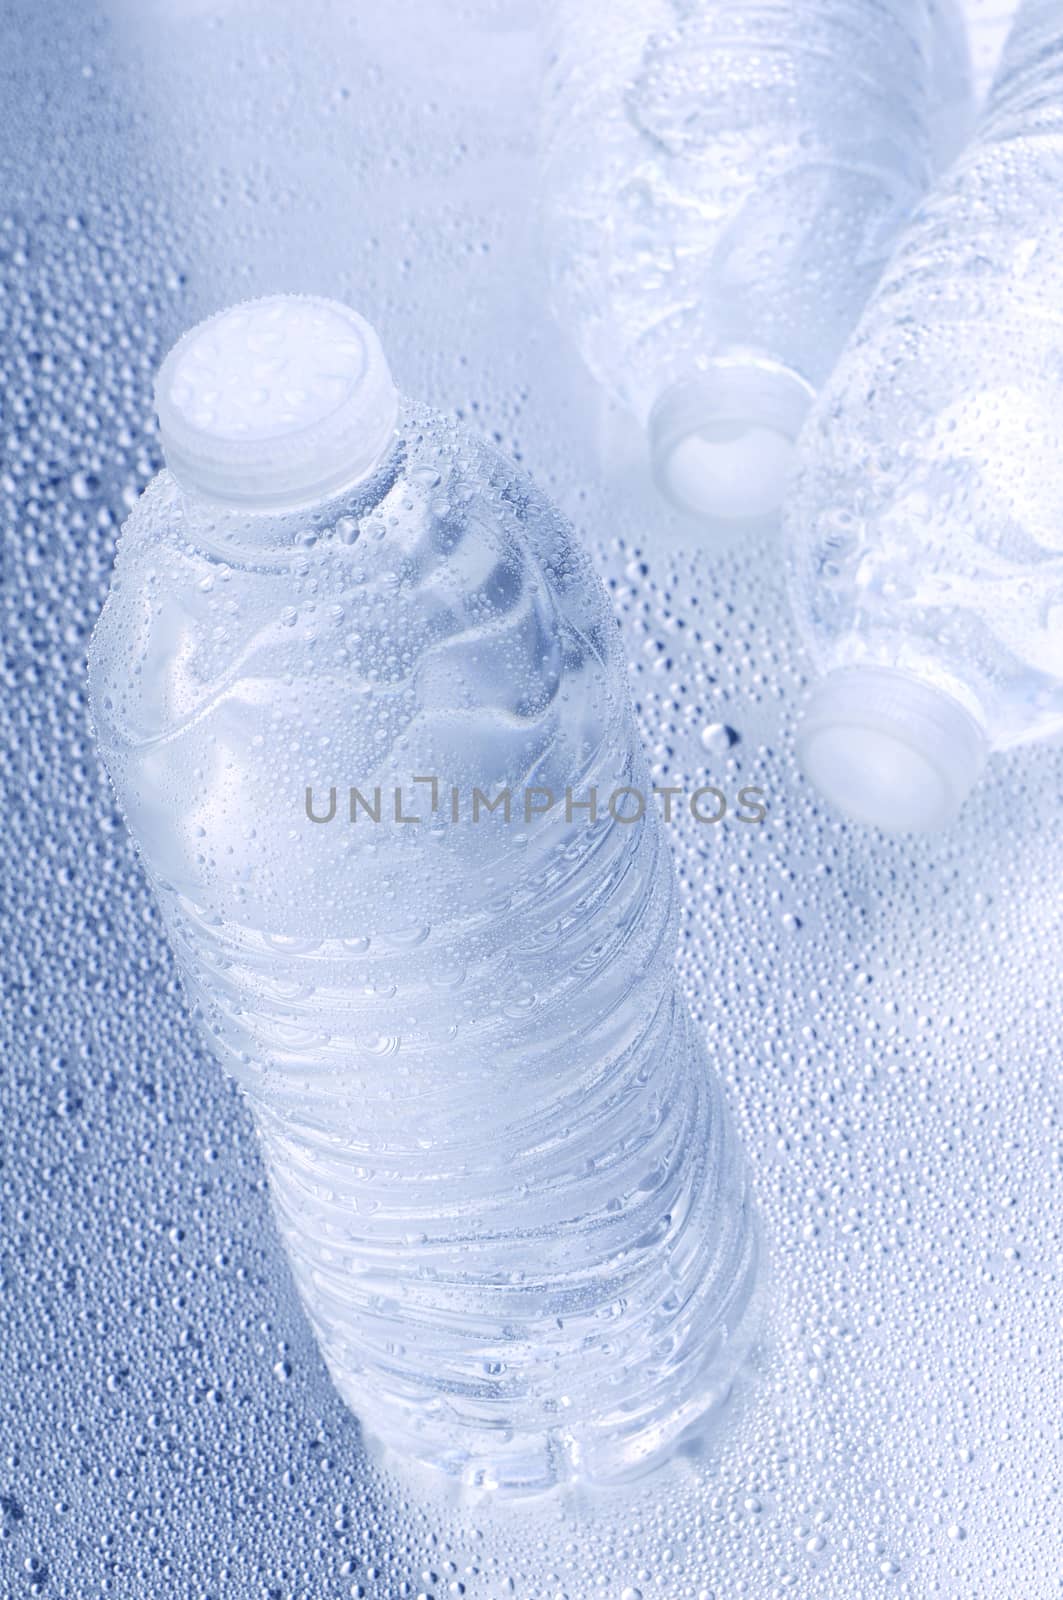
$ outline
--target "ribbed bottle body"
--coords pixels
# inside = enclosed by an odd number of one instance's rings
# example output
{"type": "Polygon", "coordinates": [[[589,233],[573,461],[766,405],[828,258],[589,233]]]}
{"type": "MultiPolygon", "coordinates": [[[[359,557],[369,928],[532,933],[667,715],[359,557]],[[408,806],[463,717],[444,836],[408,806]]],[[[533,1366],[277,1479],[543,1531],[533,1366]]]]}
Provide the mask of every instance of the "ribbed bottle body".
{"type": "Polygon", "coordinates": [[[325,508],[269,520],[206,512],[162,475],[125,529],[113,590],[93,644],[93,700],[102,749],[156,889],[186,983],[213,1049],[245,1091],[260,1134],[278,1220],[298,1284],[336,1386],[381,1441],[469,1483],[525,1492],[572,1478],[607,1481],[637,1471],[672,1448],[722,1399],[748,1338],[756,1256],[747,1180],[716,1081],[676,988],[674,889],[667,844],[639,749],[605,595],[562,520],[503,459],[419,409],[407,409],[394,453],[373,482],[325,508]]]}

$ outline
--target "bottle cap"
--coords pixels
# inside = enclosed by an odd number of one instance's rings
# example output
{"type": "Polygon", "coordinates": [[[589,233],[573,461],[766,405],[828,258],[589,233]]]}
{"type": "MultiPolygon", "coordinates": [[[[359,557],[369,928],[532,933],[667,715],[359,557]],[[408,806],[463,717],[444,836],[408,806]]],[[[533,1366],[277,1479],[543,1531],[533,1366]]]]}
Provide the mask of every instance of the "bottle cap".
{"type": "Polygon", "coordinates": [[[891,831],[932,830],[951,822],[981,774],[987,755],[987,737],[972,715],[953,697],[904,671],[874,666],[839,669],[827,675],[816,688],[797,732],[797,755],[805,774],[831,803],[855,820],[891,831]]]}
{"type": "Polygon", "coordinates": [[[163,451],[170,470],[181,486],[216,501],[255,509],[286,508],[318,501],[367,476],[385,458],[394,432],[398,406],[396,391],[376,332],[362,317],[340,302],[310,296],[278,295],[234,305],[192,328],[176,344],[161,365],[155,394],[163,451]]]}
{"type": "Polygon", "coordinates": [[[718,522],[755,522],[769,517],[780,508],[792,465],[795,439],[814,396],[811,386],[791,369],[762,359],[738,356],[721,358],[665,391],[653,408],[648,423],[654,476],[663,494],[681,510],[718,522]]]}

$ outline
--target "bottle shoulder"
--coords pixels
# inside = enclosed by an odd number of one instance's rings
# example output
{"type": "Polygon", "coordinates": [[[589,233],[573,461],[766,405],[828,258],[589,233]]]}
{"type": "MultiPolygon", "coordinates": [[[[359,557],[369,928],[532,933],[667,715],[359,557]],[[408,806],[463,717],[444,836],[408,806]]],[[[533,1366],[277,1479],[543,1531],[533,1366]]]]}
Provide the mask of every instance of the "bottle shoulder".
{"type": "Polygon", "coordinates": [[[264,529],[261,519],[195,502],[164,471],[149,485],[121,531],[111,589],[90,647],[90,693],[101,737],[135,744],[171,735],[233,685],[252,675],[260,685],[274,683],[277,700],[299,684],[306,694],[411,694],[443,670],[443,658],[464,655],[468,694],[519,701],[555,695],[561,679],[587,657],[597,660],[597,670],[616,670],[616,631],[602,586],[569,524],[536,486],[497,450],[421,408],[408,407],[389,470],[376,482],[303,516],[290,514],[264,529]],[[476,664],[491,661],[494,681],[488,684],[476,664]]]}

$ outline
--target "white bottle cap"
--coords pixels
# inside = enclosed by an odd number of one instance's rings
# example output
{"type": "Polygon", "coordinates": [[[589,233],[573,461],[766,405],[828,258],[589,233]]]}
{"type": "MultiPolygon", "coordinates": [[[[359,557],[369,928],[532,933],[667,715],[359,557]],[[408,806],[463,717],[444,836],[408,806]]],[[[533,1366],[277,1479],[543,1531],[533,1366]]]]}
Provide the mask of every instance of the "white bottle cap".
{"type": "Polygon", "coordinates": [[[365,320],[340,302],[310,296],[278,295],[238,304],[200,323],[180,339],[163,362],[156,384],[156,405],[166,463],[181,486],[215,501],[252,508],[286,508],[322,500],[367,476],[387,456],[399,409],[396,392],[377,334],[365,320]]]}
{"type": "Polygon", "coordinates": [[[972,715],[953,697],[904,671],[873,666],[839,669],[827,675],[816,688],[797,732],[797,755],[805,774],[831,803],[855,820],[891,831],[933,830],[953,820],[982,772],[987,756],[987,737],[972,715]]]}
{"type": "Polygon", "coordinates": [[[791,369],[753,356],[722,357],[664,392],[652,410],[648,423],[653,470],[659,488],[679,509],[710,520],[735,523],[761,521],[776,512],[781,505],[792,466],[794,442],[814,396],[810,385],[791,369]]]}

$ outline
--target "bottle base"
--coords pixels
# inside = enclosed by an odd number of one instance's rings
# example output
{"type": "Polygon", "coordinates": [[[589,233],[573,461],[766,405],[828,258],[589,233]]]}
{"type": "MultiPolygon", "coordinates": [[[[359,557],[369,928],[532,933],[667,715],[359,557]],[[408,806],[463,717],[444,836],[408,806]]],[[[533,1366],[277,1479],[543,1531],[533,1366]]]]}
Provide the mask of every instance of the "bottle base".
{"type": "Polygon", "coordinates": [[[651,411],[648,427],[654,479],[662,493],[679,509],[712,524],[753,524],[772,518],[780,509],[792,468],[796,438],[814,396],[811,387],[793,370],[768,360],[737,356],[721,357],[664,392],[651,411]]]}
{"type": "Polygon", "coordinates": [[[855,821],[898,832],[936,830],[954,819],[981,772],[988,754],[985,735],[973,717],[951,696],[902,670],[869,666],[835,670],[822,680],[813,695],[797,733],[797,758],[807,777],[827,800],[855,821]]]}
{"type": "Polygon", "coordinates": [[[549,1495],[597,1497],[624,1488],[681,1459],[698,1459],[708,1451],[730,1410],[735,1389],[743,1386],[753,1369],[768,1293],[760,1258],[758,1230],[750,1218],[739,1271],[732,1285],[732,1305],[727,1323],[710,1337],[699,1365],[686,1375],[685,1393],[671,1394],[666,1378],[655,1414],[649,1416],[642,1396],[633,1399],[628,1419],[621,1407],[590,1422],[526,1431],[502,1426],[496,1417],[475,1431],[465,1422],[449,1425],[438,1397],[426,1407],[376,1408],[360,1385],[332,1367],[335,1387],[358,1418],[369,1453],[383,1469],[420,1487],[469,1504],[489,1500],[521,1501],[549,1495]]]}
{"type": "Polygon", "coordinates": [[[696,1422],[687,1431],[635,1460],[617,1459],[603,1470],[589,1471],[574,1468],[567,1443],[550,1435],[526,1443],[528,1454],[468,1458],[444,1453],[411,1455],[407,1441],[395,1444],[360,1420],[366,1451],[382,1470],[416,1488],[420,1499],[436,1494],[464,1506],[503,1502],[516,1505],[546,1500],[599,1502],[668,1469],[674,1463],[695,1461],[707,1455],[734,1406],[734,1394],[744,1375],[741,1370],[705,1400],[696,1422]]]}

